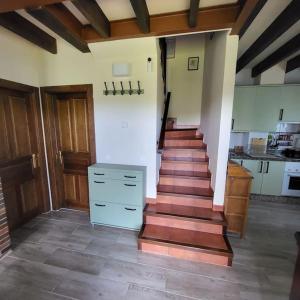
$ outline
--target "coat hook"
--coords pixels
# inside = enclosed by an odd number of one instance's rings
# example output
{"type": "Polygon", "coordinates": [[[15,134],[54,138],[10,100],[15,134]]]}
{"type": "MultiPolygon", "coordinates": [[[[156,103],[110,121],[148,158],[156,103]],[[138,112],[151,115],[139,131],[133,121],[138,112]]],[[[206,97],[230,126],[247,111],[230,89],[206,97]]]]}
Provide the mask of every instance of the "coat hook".
{"type": "Polygon", "coordinates": [[[107,96],[109,92],[108,91],[107,84],[108,83],[104,82],[105,88],[105,95],[107,96]]]}
{"type": "Polygon", "coordinates": [[[130,87],[129,91],[129,95],[132,95],[133,91],[132,90],[131,81],[129,81],[129,87],[130,87]]]}
{"type": "Polygon", "coordinates": [[[124,91],[123,85],[122,81],[120,81],[121,87],[121,95],[124,95],[125,92],[124,91]]]}
{"type": "Polygon", "coordinates": [[[140,85],[140,81],[136,82],[138,83],[138,91],[137,92],[139,96],[141,93],[140,85]]]}
{"type": "Polygon", "coordinates": [[[113,82],[112,81],[113,89],[113,95],[116,95],[115,83],[113,82]]]}

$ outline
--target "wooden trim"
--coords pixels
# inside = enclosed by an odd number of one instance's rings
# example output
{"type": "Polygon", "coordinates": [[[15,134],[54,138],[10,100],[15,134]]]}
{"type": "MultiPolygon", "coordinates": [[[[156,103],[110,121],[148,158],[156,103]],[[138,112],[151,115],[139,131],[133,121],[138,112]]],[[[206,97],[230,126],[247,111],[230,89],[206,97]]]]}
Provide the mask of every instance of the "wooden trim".
{"type": "Polygon", "coordinates": [[[15,90],[22,92],[33,93],[35,90],[37,88],[29,85],[23,84],[8,80],[2,79],[0,79],[0,88],[3,88],[15,90]]]}
{"type": "Polygon", "coordinates": [[[184,11],[150,16],[150,32],[146,34],[142,32],[136,22],[136,18],[132,19],[119,20],[111,22],[111,36],[108,38],[101,37],[92,27],[88,25],[83,28],[82,35],[83,39],[89,42],[99,42],[108,40],[112,40],[134,38],[149,36],[162,36],[171,34],[175,34],[192,32],[196,32],[225,29],[231,28],[235,22],[240,8],[238,4],[232,4],[228,5],[218,6],[199,9],[197,17],[197,27],[190,28],[187,21],[188,19],[188,11],[184,11]]]}
{"type": "Polygon", "coordinates": [[[136,16],[138,25],[143,33],[149,33],[150,31],[150,18],[148,8],[145,0],[130,0],[131,4],[136,16]]]}
{"type": "Polygon", "coordinates": [[[52,4],[57,3],[63,2],[65,0],[3,0],[5,1],[0,1],[0,13],[18,10],[18,9],[22,9],[26,8],[33,7],[48,5],[52,4]]]}
{"type": "Polygon", "coordinates": [[[300,50],[300,34],[298,34],[270,55],[262,61],[255,66],[252,70],[252,77],[255,77],[267,70],[284,59],[295,53],[300,50]]]}
{"type": "Polygon", "coordinates": [[[288,73],[298,68],[300,68],[300,55],[297,56],[287,61],[286,68],[286,73],[288,73]]]}
{"type": "Polygon", "coordinates": [[[244,25],[251,15],[257,4],[258,4],[259,0],[247,0],[244,5],[233,27],[231,31],[231,35],[239,35],[241,29],[244,25]]]}
{"type": "MultiPolygon", "coordinates": [[[[15,12],[9,12],[0,14],[0,25],[13,32],[21,37],[43,49],[47,50],[51,53],[56,54],[57,52],[57,44],[55,39],[51,36],[29,21],[17,13],[15,12]]],[[[3,2],[8,2],[6,1],[0,1],[3,2]]]]}
{"type": "Polygon", "coordinates": [[[243,69],[246,66],[256,57],[284,33],[293,25],[298,21],[299,21],[300,1],[296,0],[293,0],[281,13],[273,22],[256,40],[244,53],[238,60],[237,65],[236,71],[237,73],[243,69]]]}

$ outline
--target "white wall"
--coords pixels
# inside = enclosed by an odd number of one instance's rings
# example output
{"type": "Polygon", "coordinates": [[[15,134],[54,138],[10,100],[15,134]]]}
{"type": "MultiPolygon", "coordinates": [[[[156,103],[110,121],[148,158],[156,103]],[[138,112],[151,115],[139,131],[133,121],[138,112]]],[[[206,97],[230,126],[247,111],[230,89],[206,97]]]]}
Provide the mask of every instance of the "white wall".
{"type": "Polygon", "coordinates": [[[177,125],[200,125],[200,114],[202,98],[203,73],[204,61],[205,39],[205,34],[193,34],[195,35],[181,36],[176,37],[176,43],[175,58],[167,59],[167,71],[168,91],[172,92],[169,113],[169,117],[177,118],[177,125]],[[188,57],[199,57],[199,67],[197,71],[188,71],[188,57]]]}
{"type": "Polygon", "coordinates": [[[1,47],[0,52],[0,78],[17,82],[34,86],[39,86],[39,81],[41,61],[41,54],[44,50],[37,47],[25,40],[7,30],[0,26],[0,43],[1,47]]]}
{"type": "Polygon", "coordinates": [[[209,167],[212,174],[212,187],[214,191],[214,205],[224,205],[224,199],[227,165],[231,126],[231,122],[233,101],[235,78],[235,73],[237,53],[238,37],[228,35],[227,32],[217,32],[212,40],[206,39],[205,57],[202,105],[201,114],[201,130],[204,134],[204,140],[208,145],[209,167]]]}
{"type": "Polygon", "coordinates": [[[41,77],[41,86],[93,83],[94,92],[94,101],[97,162],[143,165],[147,165],[147,197],[156,198],[156,149],[158,93],[157,76],[157,43],[156,38],[145,38],[90,44],[91,53],[83,54],[78,51],[68,44],[62,41],[58,41],[58,54],[54,55],[44,52],[42,56],[43,75],[41,77]],[[145,94],[141,95],[107,96],[103,95],[104,81],[110,82],[117,81],[117,89],[121,79],[127,87],[130,79],[136,89],[138,79],[141,83],[141,88],[145,89],[145,94]],[[132,67],[132,72],[130,76],[122,79],[112,76],[112,63],[123,63],[130,63],[132,67]],[[147,57],[153,58],[153,72],[147,72],[147,57]]]}

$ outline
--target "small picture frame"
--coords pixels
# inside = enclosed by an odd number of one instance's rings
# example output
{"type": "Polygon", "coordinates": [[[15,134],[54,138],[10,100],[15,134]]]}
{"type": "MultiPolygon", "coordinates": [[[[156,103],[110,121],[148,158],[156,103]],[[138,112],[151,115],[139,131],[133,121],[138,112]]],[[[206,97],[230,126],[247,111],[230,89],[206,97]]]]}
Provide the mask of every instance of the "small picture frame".
{"type": "Polygon", "coordinates": [[[191,71],[198,70],[199,64],[199,57],[189,57],[188,60],[188,70],[191,71]]]}

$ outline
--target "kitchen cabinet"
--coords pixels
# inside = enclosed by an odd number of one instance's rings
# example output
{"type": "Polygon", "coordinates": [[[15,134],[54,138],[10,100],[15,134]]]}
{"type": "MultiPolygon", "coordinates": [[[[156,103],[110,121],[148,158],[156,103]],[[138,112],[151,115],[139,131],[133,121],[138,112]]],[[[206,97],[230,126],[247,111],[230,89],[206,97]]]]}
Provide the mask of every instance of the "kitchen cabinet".
{"type": "Polygon", "coordinates": [[[282,114],[282,121],[285,122],[300,122],[300,85],[295,85],[297,86],[284,86],[282,87],[281,104],[281,109],[283,109],[282,114]]]}
{"type": "Polygon", "coordinates": [[[240,132],[247,131],[254,131],[271,132],[275,131],[278,122],[300,122],[300,85],[275,85],[273,86],[237,86],[235,90],[232,119],[232,131],[240,132]]]}
{"type": "Polygon", "coordinates": [[[251,160],[243,160],[243,166],[251,172],[253,177],[251,193],[258,194],[280,196],[281,194],[284,173],[285,162],[279,161],[273,161],[251,160]]]}
{"type": "Polygon", "coordinates": [[[256,90],[256,86],[250,86],[244,87],[236,87],[235,90],[233,109],[232,120],[232,131],[249,131],[253,126],[253,117],[255,114],[256,106],[255,108],[256,90]]]}

